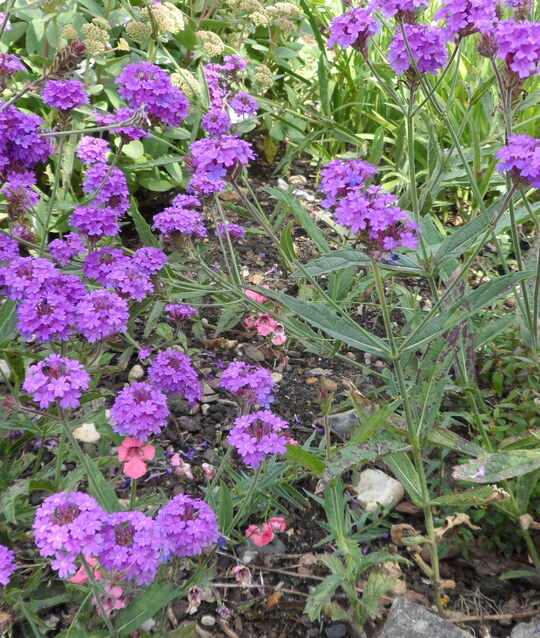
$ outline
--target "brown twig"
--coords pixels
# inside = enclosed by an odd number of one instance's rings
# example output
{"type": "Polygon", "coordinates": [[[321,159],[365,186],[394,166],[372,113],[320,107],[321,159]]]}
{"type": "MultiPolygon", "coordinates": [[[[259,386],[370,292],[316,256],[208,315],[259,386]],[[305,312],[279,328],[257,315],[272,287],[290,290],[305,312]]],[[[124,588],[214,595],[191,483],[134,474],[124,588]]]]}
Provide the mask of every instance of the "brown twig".
{"type": "Polygon", "coordinates": [[[507,614],[479,615],[452,617],[445,617],[446,620],[453,623],[464,623],[484,621],[501,621],[512,620],[521,618],[525,618],[539,614],[539,609],[529,609],[524,611],[507,614]]]}

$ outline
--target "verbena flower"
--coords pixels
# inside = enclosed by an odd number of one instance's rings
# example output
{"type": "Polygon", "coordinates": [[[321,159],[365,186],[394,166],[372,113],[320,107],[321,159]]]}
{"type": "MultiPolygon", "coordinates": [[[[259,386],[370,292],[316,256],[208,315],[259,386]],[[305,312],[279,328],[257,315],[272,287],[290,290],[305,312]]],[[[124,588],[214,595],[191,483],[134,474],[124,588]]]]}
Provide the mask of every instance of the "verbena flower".
{"type": "Polygon", "coordinates": [[[11,172],[7,173],[6,180],[0,190],[5,195],[7,202],[7,212],[12,217],[17,217],[36,206],[39,200],[39,196],[32,188],[36,183],[34,172],[24,170],[19,172],[11,172]]]}
{"type": "Polygon", "coordinates": [[[97,556],[100,564],[109,570],[122,573],[124,579],[134,580],[137,585],[148,584],[153,582],[160,564],[161,533],[156,521],[140,512],[131,511],[129,512],[118,512],[106,515],[101,532],[102,543],[101,548],[97,556]]]}
{"type": "Polygon", "coordinates": [[[194,170],[194,174],[189,186],[191,190],[199,190],[206,194],[223,190],[226,185],[226,178],[233,176],[251,160],[255,158],[251,145],[243,140],[233,135],[225,135],[218,139],[202,139],[195,142],[191,145],[191,160],[194,170]]]}
{"type": "Polygon", "coordinates": [[[246,115],[250,117],[256,117],[258,110],[258,106],[256,98],[244,91],[235,95],[230,101],[230,105],[237,115],[246,115]]]}
{"type": "Polygon", "coordinates": [[[107,277],[107,286],[114,288],[118,294],[124,297],[130,297],[138,301],[142,301],[148,294],[153,292],[154,288],[149,275],[145,273],[143,269],[137,267],[133,260],[122,260],[118,263],[113,265],[110,270],[107,277]]]}
{"type": "Polygon", "coordinates": [[[225,239],[228,234],[232,239],[245,239],[246,235],[246,232],[244,227],[240,225],[232,223],[219,223],[217,227],[217,235],[225,239]]]}
{"type": "Polygon", "coordinates": [[[231,125],[231,121],[226,111],[225,111],[218,107],[210,109],[203,119],[201,123],[202,128],[210,134],[210,135],[218,137],[226,134],[230,131],[231,125]]]}
{"type": "Polygon", "coordinates": [[[235,447],[245,464],[253,468],[258,468],[267,455],[279,453],[284,454],[286,450],[288,423],[274,414],[269,410],[261,410],[250,414],[235,419],[228,441],[229,445],[235,447]]]}
{"type": "Polygon", "coordinates": [[[324,166],[321,171],[321,177],[320,190],[326,193],[326,198],[321,202],[322,206],[328,208],[336,204],[337,199],[347,195],[349,192],[365,185],[367,180],[374,176],[378,171],[375,166],[359,158],[353,159],[340,159],[334,160],[324,166]]]}
{"type": "Polygon", "coordinates": [[[88,389],[90,382],[90,377],[79,361],[63,357],[57,354],[51,354],[40,362],[29,367],[22,387],[27,392],[33,395],[34,400],[39,404],[40,408],[47,408],[57,400],[62,408],[74,408],[79,406],[82,392],[88,389]]]}
{"type": "Polygon", "coordinates": [[[14,170],[19,173],[23,169],[33,169],[38,162],[46,161],[52,151],[52,144],[50,139],[39,134],[43,132],[43,120],[37,115],[23,112],[13,106],[4,107],[4,103],[0,101],[0,172],[14,170]]]}
{"type": "Polygon", "coordinates": [[[334,18],[329,28],[330,36],[327,46],[332,47],[337,44],[345,48],[351,46],[361,51],[365,51],[368,40],[376,33],[380,31],[380,23],[376,21],[370,10],[359,7],[350,10],[343,14],[334,18]]]}
{"type": "Polygon", "coordinates": [[[61,578],[73,575],[77,570],[75,562],[79,554],[95,555],[99,551],[102,541],[100,534],[105,514],[95,499],[86,494],[78,492],[60,492],[47,497],[37,510],[33,526],[35,543],[44,557],[55,556],[51,566],[58,571],[61,578]]]}
{"type": "Polygon", "coordinates": [[[185,321],[194,314],[198,313],[198,309],[186,304],[170,304],[165,307],[165,311],[174,319],[178,321],[185,321]]]}
{"type": "Polygon", "coordinates": [[[0,53],[0,90],[6,88],[8,83],[8,79],[18,71],[26,70],[18,57],[12,54],[6,53],[0,53]]]}
{"type": "Polygon", "coordinates": [[[129,314],[127,301],[115,293],[107,290],[96,290],[88,293],[76,306],[76,325],[78,332],[84,336],[90,343],[109,338],[127,329],[129,314]]]}
{"type": "Polygon", "coordinates": [[[49,243],[49,251],[51,254],[60,265],[65,266],[75,257],[86,252],[86,248],[81,237],[75,233],[69,233],[62,239],[56,239],[49,243]]]}
{"type": "Polygon", "coordinates": [[[15,239],[4,234],[0,234],[0,261],[5,262],[9,262],[20,257],[19,242],[15,239]]]}
{"type": "MultiPolygon", "coordinates": [[[[435,74],[446,62],[448,58],[447,45],[447,34],[445,30],[436,26],[420,24],[405,24],[405,31],[411,52],[418,71],[422,73],[427,72],[435,74]]],[[[390,45],[388,56],[389,61],[396,74],[400,75],[411,68],[411,59],[401,30],[398,30],[390,45]]]]}
{"type": "Polygon", "coordinates": [[[428,0],[373,0],[369,7],[372,10],[380,9],[384,16],[388,18],[405,15],[411,12],[415,12],[426,8],[428,4],[428,0]]]}
{"type": "Polygon", "coordinates": [[[11,576],[17,568],[15,561],[15,552],[4,545],[0,544],[0,585],[8,586],[11,576]]]}
{"type": "Polygon", "coordinates": [[[132,262],[135,267],[140,269],[145,275],[152,275],[156,274],[168,263],[168,259],[165,253],[160,248],[154,247],[144,247],[135,251],[132,257],[132,262]]]}
{"type": "Polygon", "coordinates": [[[97,192],[92,201],[92,205],[101,205],[112,208],[120,215],[126,212],[129,207],[129,191],[124,173],[118,167],[111,167],[104,163],[97,163],[88,167],[83,183],[83,189],[84,193],[93,195],[97,192]]]}
{"type": "Polygon", "coordinates": [[[118,109],[111,114],[103,114],[95,113],[96,121],[99,126],[108,126],[115,125],[111,132],[119,135],[127,141],[139,140],[144,137],[150,137],[150,135],[146,130],[150,123],[145,119],[134,109],[128,107],[124,107],[118,109]],[[119,125],[132,119],[134,123],[119,125]]]}
{"type": "Polygon", "coordinates": [[[204,549],[218,540],[219,532],[215,513],[204,501],[180,494],[175,497],[158,512],[156,521],[163,534],[163,554],[165,561],[172,556],[185,557],[200,554],[204,549]]]}
{"type": "Polygon", "coordinates": [[[59,270],[48,260],[44,258],[34,257],[20,257],[12,260],[8,266],[2,270],[3,278],[3,283],[6,288],[8,296],[12,299],[22,299],[29,296],[38,294],[45,283],[60,274],[59,270]]]}
{"type": "Polygon", "coordinates": [[[170,236],[176,233],[193,237],[206,237],[207,233],[202,216],[199,212],[190,208],[185,208],[174,204],[154,216],[152,228],[159,231],[165,236],[170,236]]]}
{"type": "Polygon", "coordinates": [[[276,383],[272,380],[270,371],[264,368],[247,364],[243,362],[232,362],[221,374],[219,385],[238,397],[245,405],[256,405],[267,406],[273,399],[272,393],[276,383]]]}
{"type": "Polygon", "coordinates": [[[496,12],[497,4],[496,0],[448,0],[435,14],[435,20],[445,19],[448,30],[453,36],[458,35],[464,36],[479,30],[482,31],[489,29],[496,23],[497,19],[496,12]]]}
{"type": "Polygon", "coordinates": [[[80,141],[77,148],[77,155],[83,164],[87,165],[97,163],[105,163],[110,149],[109,144],[105,139],[89,136],[83,136],[80,141]]]}
{"type": "Polygon", "coordinates": [[[119,85],[119,92],[132,108],[145,106],[149,115],[171,126],[179,126],[189,113],[189,103],[179,88],[171,83],[170,76],[156,65],[146,61],[127,65],[114,82],[119,85]]]}
{"type": "Polygon", "coordinates": [[[540,23],[527,21],[509,21],[500,21],[494,34],[498,45],[497,56],[508,64],[511,70],[518,74],[520,78],[526,78],[538,74],[540,61],[540,23]]]}
{"type": "Polygon", "coordinates": [[[42,92],[42,97],[44,102],[49,105],[60,110],[69,110],[80,106],[89,102],[89,97],[87,92],[83,83],[77,80],[72,79],[50,80],[46,82],[42,92]]]}
{"type": "Polygon", "coordinates": [[[85,259],[83,263],[83,271],[86,277],[90,279],[94,279],[103,285],[107,284],[109,274],[114,266],[121,262],[129,261],[129,257],[121,250],[115,247],[105,246],[90,253],[85,259]]]}
{"type": "Polygon", "coordinates": [[[518,135],[514,134],[509,137],[507,145],[497,152],[496,156],[500,161],[498,164],[498,171],[501,173],[508,171],[515,182],[519,185],[524,185],[528,183],[536,188],[540,188],[540,140],[524,135],[518,135]]]}
{"type": "Polygon", "coordinates": [[[156,356],[148,371],[148,375],[151,382],[165,393],[176,393],[180,394],[186,398],[191,406],[202,398],[202,389],[196,372],[193,367],[191,360],[188,356],[178,350],[168,349],[156,356]]]}
{"type": "Polygon", "coordinates": [[[138,438],[144,443],[152,435],[159,434],[166,425],[170,413],[167,404],[167,397],[157,388],[146,382],[135,382],[121,391],[115,399],[110,412],[114,430],[120,434],[138,438]]]}
{"type": "Polygon", "coordinates": [[[114,236],[118,234],[120,230],[118,222],[118,213],[116,209],[109,207],[103,207],[92,205],[75,207],[70,219],[70,225],[75,228],[80,234],[97,239],[107,236],[114,236]]]}

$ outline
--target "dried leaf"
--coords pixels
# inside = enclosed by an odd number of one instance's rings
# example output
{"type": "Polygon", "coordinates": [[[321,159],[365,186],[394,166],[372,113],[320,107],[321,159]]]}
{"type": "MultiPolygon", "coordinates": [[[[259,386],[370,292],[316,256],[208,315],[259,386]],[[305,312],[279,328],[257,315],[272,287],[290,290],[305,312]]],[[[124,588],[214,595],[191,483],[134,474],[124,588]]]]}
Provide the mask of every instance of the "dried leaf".
{"type": "Polygon", "coordinates": [[[446,517],[446,525],[443,527],[436,528],[435,533],[438,540],[442,539],[444,534],[455,527],[464,524],[472,530],[478,530],[482,528],[471,523],[470,518],[467,514],[463,513],[458,513],[454,515],[446,517]]]}

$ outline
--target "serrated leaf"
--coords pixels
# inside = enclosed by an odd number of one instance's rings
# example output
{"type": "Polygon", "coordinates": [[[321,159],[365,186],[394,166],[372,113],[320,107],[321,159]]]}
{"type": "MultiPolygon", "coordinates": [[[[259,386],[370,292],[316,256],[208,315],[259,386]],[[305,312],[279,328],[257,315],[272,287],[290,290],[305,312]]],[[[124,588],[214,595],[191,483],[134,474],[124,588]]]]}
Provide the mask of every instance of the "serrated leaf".
{"type": "Polygon", "coordinates": [[[462,480],[475,483],[491,483],[528,474],[540,468],[540,449],[534,450],[519,450],[487,454],[465,464],[454,466],[452,476],[457,480],[462,480]]]}
{"type": "Polygon", "coordinates": [[[340,574],[332,574],[328,576],[320,583],[309,597],[304,610],[311,622],[318,620],[325,604],[327,604],[343,581],[345,574],[345,570],[340,574]]]}

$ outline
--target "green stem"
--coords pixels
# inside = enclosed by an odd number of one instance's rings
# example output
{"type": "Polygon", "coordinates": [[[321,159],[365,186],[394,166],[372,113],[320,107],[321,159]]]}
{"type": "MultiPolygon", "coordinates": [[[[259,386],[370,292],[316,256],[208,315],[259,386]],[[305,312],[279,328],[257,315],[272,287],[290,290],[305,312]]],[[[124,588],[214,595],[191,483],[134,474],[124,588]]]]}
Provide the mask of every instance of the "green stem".
{"type": "Polygon", "coordinates": [[[226,466],[227,466],[233,449],[232,446],[228,446],[217,470],[214,476],[211,480],[207,490],[207,494],[211,494],[224,471],[226,466]]]}
{"type": "Polygon", "coordinates": [[[59,142],[58,157],[53,188],[50,195],[48,208],[42,230],[43,230],[43,234],[40,246],[40,251],[39,255],[43,256],[48,239],[49,227],[56,198],[56,194],[59,186],[62,169],[62,164],[64,145],[64,138],[62,137],[59,142]]]}
{"type": "Polygon", "coordinates": [[[239,270],[233,245],[229,234],[227,231],[227,220],[221,203],[217,194],[214,194],[214,203],[223,227],[230,257],[230,262],[223,242],[222,234],[218,232],[218,223],[215,221],[216,231],[222,252],[233,281],[238,285],[242,285],[243,281],[239,270]]]}
{"type": "Polygon", "coordinates": [[[256,468],[248,491],[231,523],[226,531],[226,535],[230,534],[230,533],[234,528],[236,524],[241,518],[248,505],[250,504],[252,497],[258,484],[262,468],[262,464],[256,468]]]}
{"type": "Polygon", "coordinates": [[[131,479],[130,492],[130,500],[129,509],[132,510],[135,508],[136,499],[137,495],[137,479],[131,479]]]}
{"type": "MultiPolygon", "coordinates": [[[[65,451],[65,434],[63,431],[60,436],[59,444],[56,450],[55,473],[54,478],[55,484],[58,485],[61,477],[61,468],[65,451]]],[[[42,447],[43,445],[43,438],[42,440],[42,447]]]]}
{"type": "Polygon", "coordinates": [[[103,605],[103,603],[100,597],[100,588],[95,578],[91,567],[87,562],[82,552],[79,556],[87,575],[89,583],[94,595],[94,598],[106,625],[110,633],[110,635],[116,637],[117,633],[114,628],[108,614],[103,605]]]}
{"type": "Polygon", "coordinates": [[[431,554],[432,582],[434,590],[435,602],[439,611],[444,612],[440,592],[440,570],[437,541],[428,485],[422,455],[422,448],[410,400],[405,378],[392,329],[390,311],[386,299],[382,274],[378,262],[373,258],[371,262],[377,293],[381,307],[385,328],[391,351],[394,368],[404,410],[408,433],[416,474],[420,483],[423,510],[427,534],[431,548],[431,554]]]}

